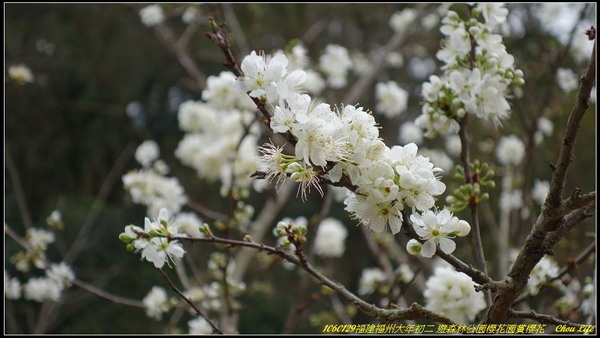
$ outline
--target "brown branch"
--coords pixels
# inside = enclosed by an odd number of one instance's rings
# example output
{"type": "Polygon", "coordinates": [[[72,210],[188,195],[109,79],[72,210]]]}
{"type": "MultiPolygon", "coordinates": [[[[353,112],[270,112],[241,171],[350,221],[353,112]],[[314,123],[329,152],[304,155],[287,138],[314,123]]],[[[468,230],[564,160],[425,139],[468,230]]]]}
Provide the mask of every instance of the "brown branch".
{"type": "MultiPolygon", "coordinates": [[[[581,85],[577,96],[577,100],[569,117],[558,160],[555,166],[550,187],[550,191],[544,204],[542,211],[527,238],[516,260],[506,278],[505,283],[509,286],[497,292],[493,305],[489,308],[484,323],[502,323],[506,322],[511,305],[525,286],[532,270],[547,251],[563,237],[566,232],[586,217],[592,212],[591,207],[585,207],[572,212],[562,220],[561,210],[565,207],[565,203],[561,200],[561,194],[564,186],[567,170],[573,159],[574,145],[577,132],[583,115],[588,108],[591,90],[595,80],[596,42],[594,42],[592,56],[586,72],[581,81],[581,85]]],[[[588,204],[595,206],[595,199],[588,204]]]]}
{"type": "Polygon", "coordinates": [[[580,327],[585,324],[573,323],[569,321],[562,320],[551,315],[545,314],[539,314],[533,310],[529,311],[520,311],[510,310],[508,314],[510,318],[522,318],[531,319],[543,324],[562,325],[566,325],[572,327],[580,327]]]}
{"type": "Polygon", "coordinates": [[[73,284],[78,286],[83,289],[91,293],[116,303],[134,307],[142,308],[146,307],[145,306],[142,301],[127,298],[113,294],[82,281],[78,279],[73,280],[73,284]]]}
{"type": "Polygon", "coordinates": [[[206,75],[199,69],[187,47],[187,42],[191,38],[184,34],[181,39],[177,39],[171,28],[164,23],[154,26],[154,31],[158,39],[174,54],[181,65],[186,71],[196,82],[199,90],[206,86],[206,75]],[[181,41],[185,43],[177,43],[181,41]]]}
{"type": "Polygon", "coordinates": [[[9,147],[5,145],[5,163],[11,183],[19,211],[20,212],[24,227],[27,229],[33,227],[33,223],[31,215],[29,211],[22,185],[19,172],[12,157],[9,147]]]}
{"type": "Polygon", "coordinates": [[[211,327],[214,333],[219,334],[223,334],[223,332],[215,325],[213,321],[209,318],[187,297],[177,288],[167,275],[162,269],[158,269],[173,291],[175,291],[181,299],[191,307],[195,312],[197,316],[201,317],[207,321],[211,327]]]}
{"type": "Polygon", "coordinates": [[[285,251],[280,247],[274,247],[252,241],[242,241],[211,236],[203,238],[175,237],[169,237],[170,240],[175,240],[193,242],[220,243],[230,246],[236,246],[252,248],[270,254],[274,254],[300,267],[316,279],[322,284],[332,289],[345,299],[349,301],[366,314],[383,321],[396,321],[416,319],[428,319],[437,322],[447,324],[454,324],[452,321],[445,317],[425,309],[414,302],[409,309],[397,309],[393,310],[380,308],[365,301],[351,292],[339,283],[332,280],[325,276],[313,267],[306,259],[301,251],[296,251],[301,257],[291,254],[285,251]]]}

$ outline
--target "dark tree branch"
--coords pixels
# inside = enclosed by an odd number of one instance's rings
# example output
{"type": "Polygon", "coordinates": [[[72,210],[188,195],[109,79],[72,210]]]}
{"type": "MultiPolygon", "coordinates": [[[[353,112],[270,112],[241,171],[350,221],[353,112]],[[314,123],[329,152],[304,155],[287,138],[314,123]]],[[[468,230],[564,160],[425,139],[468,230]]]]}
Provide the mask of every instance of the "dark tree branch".
{"type": "MultiPolygon", "coordinates": [[[[532,270],[546,252],[564,236],[574,225],[579,223],[592,212],[591,205],[595,206],[595,200],[588,202],[590,206],[571,212],[562,222],[564,209],[567,203],[561,200],[561,195],[564,185],[568,168],[573,160],[574,147],[576,135],[582,118],[589,105],[589,99],[592,87],[595,81],[596,43],[594,42],[593,52],[586,73],[581,79],[581,84],[574,107],[569,117],[558,160],[554,170],[549,193],[541,213],[528,236],[516,260],[504,281],[507,287],[497,293],[484,321],[486,323],[502,323],[506,322],[510,308],[517,297],[526,284],[532,270]]],[[[572,201],[567,204],[573,205],[578,203],[572,201]]]]}
{"type": "Polygon", "coordinates": [[[572,327],[580,327],[584,325],[584,324],[573,323],[569,321],[562,320],[551,315],[545,314],[539,314],[533,310],[529,311],[521,311],[509,310],[509,318],[522,318],[531,319],[543,324],[562,325],[566,325],[572,327]]]}

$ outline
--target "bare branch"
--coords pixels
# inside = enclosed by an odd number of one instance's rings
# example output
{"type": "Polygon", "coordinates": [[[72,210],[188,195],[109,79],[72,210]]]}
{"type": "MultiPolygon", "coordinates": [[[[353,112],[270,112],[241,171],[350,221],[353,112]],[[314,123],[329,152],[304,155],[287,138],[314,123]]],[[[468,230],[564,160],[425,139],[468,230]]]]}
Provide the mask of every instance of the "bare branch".
{"type": "Polygon", "coordinates": [[[551,315],[545,314],[539,314],[533,310],[529,311],[520,311],[510,310],[508,315],[512,318],[524,318],[531,319],[544,324],[562,325],[566,325],[572,327],[580,327],[585,324],[573,323],[569,321],[562,320],[551,315]]]}
{"type": "Polygon", "coordinates": [[[15,196],[23,224],[25,228],[29,228],[33,227],[33,223],[31,215],[29,211],[22,185],[18,169],[17,169],[8,146],[5,146],[5,163],[9,176],[15,196]]]}
{"type": "Polygon", "coordinates": [[[589,206],[572,212],[562,221],[562,211],[566,204],[561,199],[561,195],[565,182],[567,170],[573,159],[574,145],[577,132],[583,115],[589,106],[590,93],[595,80],[596,42],[594,42],[592,56],[586,72],[582,79],[576,102],[569,117],[558,161],[554,170],[549,193],[541,213],[528,236],[517,258],[504,282],[508,286],[497,293],[484,321],[486,323],[503,323],[507,320],[509,311],[512,304],[526,284],[532,270],[547,251],[555,244],[574,226],[590,214],[594,210],[587,210],[595,207],[595,199],[589,202],[589,206]]]}
{"type": "Polygon", "coordinates": [[[178,295],[178,296],[194,310],[197,316],[204,318],[209,324],[213,330],[213,333],[222,334],[224,333],[215,325],[213,321],[204,314],[196,305],[177,288],[167,275],[162,269],[158,269],[164,278],[170,286],[178,295]]]}
{"type": "Polygon", "coordinates": [[[231,246],[247,247],[277,255],[303,269],[326,286],[334,290],[341,296],[355,305],[366,314],[377,319],[388,322],[415,319],[428,319],[437,322],[447,324],[454,324],[452,321],[445,317],[428,310],[417,304],[413,303],[409,309],[383,309],[368,303],[348,290],[342,285],[332,280],[325,276],[313,267],[307,260],[302,251],[297,251],[295,256],[285,251],[280,247],[274,247],[252,241],[244,241],[221,238],[214,236],[203,238],[175,237],[169,237],[170,240],[175,240],[193,242],[198,242],[219,243],[231,246]]]}

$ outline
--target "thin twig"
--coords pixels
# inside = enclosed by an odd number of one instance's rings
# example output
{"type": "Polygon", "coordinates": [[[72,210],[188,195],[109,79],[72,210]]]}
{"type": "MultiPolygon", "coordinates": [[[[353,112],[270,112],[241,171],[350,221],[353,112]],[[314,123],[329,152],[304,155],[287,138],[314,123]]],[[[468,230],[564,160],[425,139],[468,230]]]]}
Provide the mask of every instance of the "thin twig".
{"type": "Polygon", "coordinates": [[[236,38],[236,41],[241,53],[244,55],[250,54],[250,48],[244,32],[241,27],[234,10],[232,5],[229,3],[222,4],[222,8],[225,20],[227,24],[231,29],[236,38]]]}
{"type": "Polygon", "coordinates": [[[508,315],[512,318],[524,318],[531,319],[544,324],[565,325],[571,327],[580,327],[585,325],[583,324],[575,323],[568,321],[562,320],[551,315],[545,314],[539,314],[533,310],[529,311],[520,311],[510,310],[508,315]]]}
{"type": "Polygon", "coordinates": [[[105,179],[76,237],[71,246],[64,256],[64,261],[69,264],[73,262],[80,252],[87,247],[88,239],[90,236],[91,227],[94,225],[104,206],[105,202],[113,188],[115,183],[117,182],[125,168],[126,164],[134,153],[136,149],[134,143],[130,142],[123,150],[113,165],[105,179]]]}
{"type": "Polygon", "coordinates": [[[228,221],[228,216],[222,213],[213,210],[199,203],[188,199],[185,206],[191,209],[203,217],[212,220],[225,222],[228,221]]]}
{"type": "Polygon", "coordinates": [[[181,299],[191,307],[195,312],[197,316],[201,317],[207,321],[211,327],[214,333],[223,334],[223,332],[215,325],[213,321],[209,318],[187,297],[177,288],[167,275],[162,269],[158,269],[173,291],[175,291],[181,299]]]}
{"type": "Polygon", "coordinates": [[[341,296],[352,303],[366,314],[372,317],[389,322],[416,319],[426,319],[445,324],[455,324],[449,319],[443,316],[428,310],[419,305],[414,303],[407,309],[383,309],[368,303],[347,289],[339,283],[332,280],[321,273],[311,265],[301,251],[294,255],[287,252],[280,247],[274,247],[252,241],[244,241],[222,238],[214,236],[198,238],[182,237],[168,237],[171,240],[194,242],[219,243],[231,246],[238,246],[251,248],[280,256],[284,259],[300,267],[326,286],[337,292],[341,296]]]}
{"type": "Polygon", "coordinates": [[[5,145],[5,160],[6,166],[17,203],[18,208],[20,213],[23,224],[26,229],[33,227],[33,222],[28,207],[22,185],[19,172],[12,157],[9,147],[5,145]]]}

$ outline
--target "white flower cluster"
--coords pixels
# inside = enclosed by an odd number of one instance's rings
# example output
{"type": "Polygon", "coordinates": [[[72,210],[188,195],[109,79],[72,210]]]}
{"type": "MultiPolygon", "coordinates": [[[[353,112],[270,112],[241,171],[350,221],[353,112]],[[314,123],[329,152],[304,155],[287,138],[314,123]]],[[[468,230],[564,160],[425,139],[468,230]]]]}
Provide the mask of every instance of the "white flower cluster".
{"type": "Polygon", "coordinates": [[[534,140],[536,145],[537,145],[541,144],[544,138],[544,137],[548,137],[552,136],[554,128],[554,126],[553,122],[549,119],[543,116],[537,119],[537,130],[534,135],[534,140]]]}
{"type": "Polygon", "coordinates": [[[559,68],[556,74],[556,78],[558,85],[564,93],[568,93],[576,89],[579,84],[578,79],[574,72],[570,69],[566,68],[559,68]]]}
{"type": "Polygon", "coordinates": [[[439,134],[457,133],[459,126],[455,119],[471,114],[485,120],[490,120],[497,124],[509,117],[510,107],[507,98],[509,85],[520,85],[524,84],[522,71],[514,67],[514,57],[507,52],[502,40],[502,36],[494,33],[499,23],[505,22],[508,13],[503,4],[477,4],[472,13],[472,17],[467,21],[462,20],[456,12],[449,11],[442,21],[441,31],[446,37],[442,48],[437,54],[437,58],[444,63],[444,73],[441,77],[433,76],[423,85],[422,94],[424,98],[422,113],[415,121],[419,126],[427,130],[426,135],[431,138],[439,134]],[[478,21],[481,16],[486,22],[478,21]]]}
{"type": "Polygon", "coordinates": [[[150,27],[155,26],[162,23],[165,19],[163,8],[159,5],[150,5],[143,8],[139,11],[140,18],[142,22],[145,26],[150,27]]]}
{"type": "Polygon", "coordinates": [[[443,253],[450,254],[456,249],[456,244],[450,239],[457,236],[462,237],[466,236],[471,230],[470,226],[465,220],[460,220],[456,217],[446,208],[439,212],[428,210],[421,214],[415,213],[410,216],[415,231],[420,238],[425,241],[422,245],[416,239],[411,239],[407,244],[407,250],[410,254],[417,255],[419,254],[424,257],[431,258],[437,250],[438,245],[443,253]]]}
{"type": "Polygon", "coordinates": [[[400,32],[405,30],[415,19],[417,15],[417,10],[410,8],[408,8],[401,11],[398,11],[392,14],[389,21],[390,27],[396,32],[400,32]]]}
{"type": "Polygon", "coordinates": [[[336,219],[332,218],[327,218],[322,220],[318,228],[315,240],[314,241],[314,250],[316,255],[323,257],[342,257],[344,253],[345,249],[344,241],[348,235],[348,233],[344,225],[336,219]]]}
{"type": "MultiPolygon", "coordinates": [[[[188,101],[180,104],[178,116],[180,129],[186,133],[175,151],[175,155],[182,163],[195,169],[199,177],[212,182],[219,180],[222,184],[221,188],[222,194],[226,194],[232,189],[241,189],[245,192],[253,182],[249,177],[256,169],[254,160],[257,154],[256,148],[260,130],[259,125],[253,121],[253,115],[250,111],[255,109],[255,105],[245,92],[236,89],[236,83],[235,76],[229,72],[223,72],[217,76],[210,76],[207,81],[207,87],[202,94],[202,98],[207,102],[195,101],[188,101]]],[[[255,185],[255,189],[261,189],[260,185],[255,185]]],[[[249,80],[245,85],[251,85],[249,80]]],[[[264,92],[257,91],[257,95],[264,92]]]]}
{"type": "Polygon", "coordinates": [[[534,186],[531,192],[531,196],[534,201],[540,205],[543,205],[550,190],[550,183],[547,181],[541,181],[536,179],[534,182],[534,186]]]}
{"type": "Polygon", "coordinates": [[[560,282],[559,280],[551,281],[551,279],[557,276],[559,272],[559,267],[555,260],[549,256],[544,256],[532,270],[526,287],[527,292],[532,295],[537,295],[540,290],[542,286],[551,284],[554,286],[558,286],[560,282]]]}
{"type": "Polygon", "coordinates": [[[387,278],[385,274],[381,269],[377,268],[365,268],[362,273],[359,283],[359,289],[358,291],[359,295],[366,295],[371,294],[376,291],[378,287],[381,283],[385,282],[387,278]]]}
{"type": "Polygon", "coordinates": [[[306,190],[313,186],[322,193],[320,185],[320,176],[327,174],[329,180],[338,183],[345,174],[358,189],[356,194],[350,194],[345,201],[346,209],[364,224],[377,232],[382,232],[389,223],[393,233],[399,232],[402,221],[401,211],[407,206],[423,211],[433,207],[437,196],[446,189],[436,176],[441,170],[433,165],[428,158],[417,155],[418,147],[414,144],[389,148],[379,139],[379,132],[373,116],[359,107],[349,105],[332,109],[329,104],[311,102],[311,96],[293,91],[294,87],[280,82],[288,77],[303,78],[299,70],[286,72],[287,61],[280,54],[273,58],[259,58],[253,53],[242,61],[242,68],[259,69],[266,67],[265,74],[276,71],[277,77],[268,77],[257,72],[238,79],[241,84],[252,83],[259,87],[253,87],[250,96],[253,92],[261,94],[276,90],[278,103],[274,106],[270,127],[276,133],[288,133],[296,140],[295,155],[285,155],[282,148],[269,144],[259,148],[262,154],[257,160],[257,170],[268,179],[275,179],[279,182],[286,176],[299,183],[303,199],[306,199],[306,190]],[[281,65],[276,67],[274,59],[281,65]],[[268,78],[273,82],[263,82],[268,78]]]}
{"type": "Polygon", "coordinates": [[[522,141],[515,135],[509,135],[511,136],[506,136],[501,139],[496,149],[496,156],[501,165],[508,166],[512,165],[515,166],[519,165],[524,157],[525,153],[525,147],[522,141]]]}
{"type": "Polygon", "coordinates": [[[159,321],[162,317],[163,313],[167,312],[171,307],[171,303],[164,288],[158,286],[154,286],[148,294],[143,299],[143,303],[146,310],[146,314],[151,318],[159,321]]]}
{"type": "Polygon", "coordinates": [[[20,298],[21,294],[21,284],[17,278],[13,277],[11,278],[5,270],[4,273],[4,293],[6,298],[9,299],[16,299],[20,298]]]}
{"type": "Polygon", "coordinates": [[[174,265],[176,260],[182,258],[185,252],[181,244],[177,240],[173,240],[169,237],[180,236],[183,234],[179,234],[179,229],[174,222],[169,219],[169,215],[167,209],[163,208],[159,211],[157,219],[151,220],[146,216],[144,229],[134,225],[130,225],[126,226],[124,232],[120,234],[119,238],[126,243],[129,250],[132,251],[141,252],[141,258],[153,263],[156,268],[162,268],[166,262],[170,266],[171,261],[174,265]]]}
{"type": "Polygon", "coordinates": [[[482,292],[476,292],[474,288],[475,284],[470,277],[462,273],[458,272],[447,266],[435,268],[433,275],[426,281],[424,294],[426,302],[426,308],[432,311],[442,314],[458,324],[466,324],[473,321],[478,313],[486,307],[484,297],[482,292]]]}
{"type": "Polygon", "coordinates": [[[8,68],[8,74],[9,78],[15,82],[20,85],[33,82],[34,77],[32,72],[29,67],[23,64],[13,65],[8,68]]]}
{"type": "Polygon", "coordinates": [[[188,322],[189,330],[189,334],[195,334],[193,335],[204,334],[212,334],[213,330],[207,320],[201,317],[196,317],[198,318],[193,319],[188,322]]]}
{"type": "Polygon", "coordinates": [[[393,81],[390,81],[386,83],[378,83],[375,88],[376,92],[376,99],[377,103],[376,108],[376,112],[383,114],[388,118],[392,118],[399,115],[405,111],[407,107],[408,97],[408,92],[405,90],[399,87],[397,83],[393,81]]]}
{"type": "Polygon", "coordinates": [[[135,155],[136,159],[144,168],[131,171],[122,177],[125,189],[129,191],[134,202],[148,206],[148,215],[156,215],[160,208],[167,208],[170,212],[175,213],[179,212],[187,200],[184,191],[177,178],[173,177],[169,178],[164,176],[168,171],[168,168],[162,160],[158,160],[159,152],[158,147],[154,141],[146,141],[137,148],[135,155]]]}
{"type": "MultiPolygon", "coordinates": [[[[66,287],[70,287],[75,279],[75,275],[70,266],[63,262],[59,264],[51,264],[49,268],[46,271],[46,276],[42,277],[35,277],[30,279],[22,286],[24,298],[27,299],[39,302],[43,302],[48,300],[53,301],[58,301],[66,287]]],[[[16,277],[10,280],[12,289],[12,296],[19,296],[15,293],[16,283],[15,285],[16,277]]]]}
{"type": "Polygon", "coordinates": [[[331,44],[326,46],[325,53],[320,56],[319,63],[320,68],[327,76],[327,83],[333,88],[341,88],[345,86],[347,82],[347,76],[348,72],[352,66],[352,61],[346,48],[338,45],[331,44]]]}

